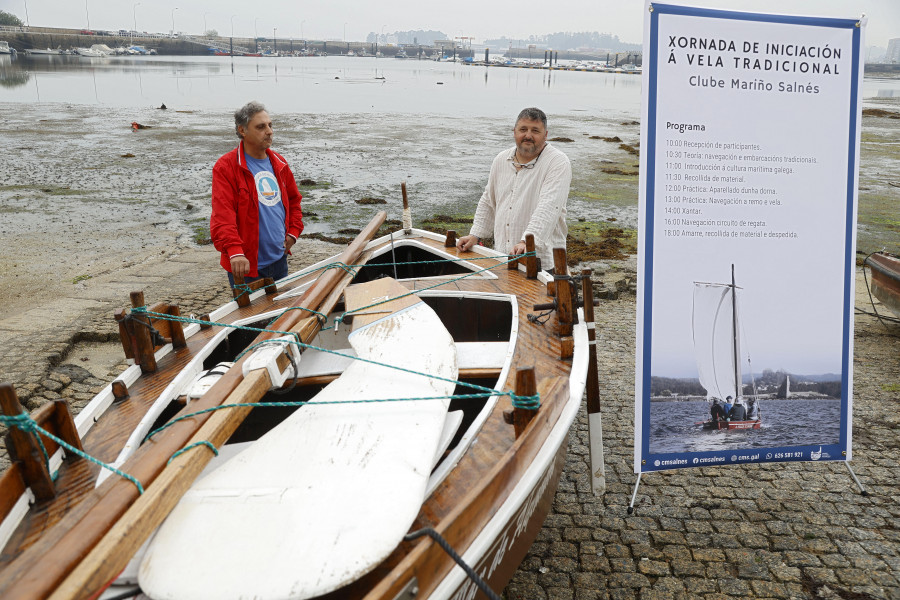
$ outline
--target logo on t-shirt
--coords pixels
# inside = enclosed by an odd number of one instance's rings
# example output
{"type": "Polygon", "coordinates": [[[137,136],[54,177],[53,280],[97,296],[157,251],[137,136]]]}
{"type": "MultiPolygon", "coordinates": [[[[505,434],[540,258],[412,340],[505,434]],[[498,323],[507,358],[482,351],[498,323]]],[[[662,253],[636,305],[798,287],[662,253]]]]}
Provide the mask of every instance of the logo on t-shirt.
{"type": "Polygon", "coordinates": [[[266,170],[255,173],[255,184],[257,189],[259,202],[267,206],[273,206],[281,202],[280,190],[277,181],[272,173],[266,170]]]}

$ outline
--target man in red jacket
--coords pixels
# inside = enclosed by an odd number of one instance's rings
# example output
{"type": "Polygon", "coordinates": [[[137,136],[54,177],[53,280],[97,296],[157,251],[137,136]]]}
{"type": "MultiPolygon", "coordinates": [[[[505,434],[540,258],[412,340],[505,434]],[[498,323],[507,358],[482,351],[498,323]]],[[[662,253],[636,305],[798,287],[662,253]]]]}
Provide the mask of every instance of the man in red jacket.
{"type": "Polygon", "coordinates": [[[238,147],[222,156],[213,167],[212,191],[211,238],[216,249],[221,252],[221,266],[228,271],[229,282],[234,287],[234,277],[243,277],[246,283],[262,277],[283,278],[288,274],[287,255],[303,230],[300,194],[293,174],[284,157],[270,149],[273,133],[272,122],[262,103],[251,102],[235,112],[236,132],[241,141],[238,147]]]}

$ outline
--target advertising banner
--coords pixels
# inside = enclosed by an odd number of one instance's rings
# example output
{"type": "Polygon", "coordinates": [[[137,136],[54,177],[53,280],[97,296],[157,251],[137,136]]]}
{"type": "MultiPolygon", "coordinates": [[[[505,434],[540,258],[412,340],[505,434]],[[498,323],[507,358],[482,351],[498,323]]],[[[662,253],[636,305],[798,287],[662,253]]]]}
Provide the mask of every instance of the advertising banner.
{"type": "Polygon", "coordinates": [[[861,105],[863,20],[743,13],[652,3],[647,5],[644,42],[635,430],[635,472],[727,464],[851,459],[852,359],[857,190],[861,105]]]}

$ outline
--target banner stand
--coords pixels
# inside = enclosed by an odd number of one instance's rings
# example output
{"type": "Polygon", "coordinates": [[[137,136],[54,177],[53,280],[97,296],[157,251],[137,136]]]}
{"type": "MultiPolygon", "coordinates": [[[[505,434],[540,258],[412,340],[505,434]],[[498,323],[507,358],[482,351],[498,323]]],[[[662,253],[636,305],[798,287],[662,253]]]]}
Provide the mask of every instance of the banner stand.
{"type": "MultiPolygon", "coordinates": [[[[628,508],[627,509],[627,514],[630,515],[634,513],[634,505],[643,472],[639,472],[637,478],[628,508]]],[[[862,496],[867,496],[869,495],[861,483],[850,465],[848,461],[843,461],[849,472],[853,480],[859,489],[862,496]]]]}
{"type": "Polygon", "coordinates": [[[645,0],[638,240],[638,277],[635,364],[634,470],[638,475],[627,511],[632,515],[642,472],[736,464],[841,460],[862,495],[868,494],[848,463],[852,458],[853,328],[865,19],[731,11],[645,0]]]}

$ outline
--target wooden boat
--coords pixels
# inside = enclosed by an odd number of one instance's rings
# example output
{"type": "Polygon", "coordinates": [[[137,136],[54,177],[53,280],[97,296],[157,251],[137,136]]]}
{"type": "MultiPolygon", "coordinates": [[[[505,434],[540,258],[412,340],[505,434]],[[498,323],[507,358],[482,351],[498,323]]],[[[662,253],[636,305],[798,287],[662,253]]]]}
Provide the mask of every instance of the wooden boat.
{"type": "MultiPolygon", "coordinates": [[[[592,486],[601,494],[603,477],[592,301],[578,309],[578,294],[591,299],[589,270],[580,277],[554,277],[540,271],[533,255],[517,262],[482,246],[460,254],[452,231],[443,236],[410,228],[372,240],[386,216],[381,212],[339,257],[318,264],[276,283],[261,281],[235,292],[236,300],[203,317],[179,320],[180,308],[160,303],[146,309],[142,292],[132,293],[132,309],[116,311],[125,353],[135,362],[72,419],[62,399],[10,424],[11,467],[0,479],[0,598],[11,599],[113,597],[144,583],[166,598],[196,598],[220,577],[229,584],[205,597],[278,597],[335,599],[474,598],[479,589],[501,591],[525,555],[549,510],[565,460],[568,434],[586,388],[592,441],[592,486]],[[363,376],[349,375],[356,359],[378,350],[417,373],[433,354],[436,372],[457,371],[422,399],[390,405],[375,438],[393,437],[388,466],[377,471],[397,478],[388,484],[351,481],[367,474],[353,446],[372,440],[307,417],[315,411],[336,411],[350,424],[377,419],[370,403],[323,406],[319,400],[333,386],[344,386],[329,399],[370,400],[365,394],[403,377],[383,374],[382,360],[363,376]],[[377,296],[392,304],[407,298],[433,312],[448,338],[426,350],[433,326],[413,325],[417,340],[403,351],[407,328],[394,331],[400,340],[389,351],[372,342],[357,356],[350,348],[355,333],[371,322],[391,322],[410,309],[370,300],[377,296]],[[304,525],[296,526],[272,497],[317,503],[304,525]],[[339,471],[313,459],[315,442],[348,441],[330,459],[347,463],[339,471]],[[204,509],[200,497],[241,511],[241,518],[222,520],[221,511],[204,509]],[[399,481],[397,461],[424,459],[407,471],[420,474],[418,482],[399,481]],[[482,581],[471,578],[441,546],[442,539],[482,581]],[[119,469],[116,474],[76,455],[74,447],[119,469]],[[301,474],[285,473],[306,459],[314,464],[301,474]],[[446,351],[452,345],[456,364],[447,368],[446,351]],[[383,533],[382,522],[393,521],[393,533],[383,533]],[[299,496],[310,485],[318,486],[313,496],[299,496]],[[232,500],[240,493],[253,498],[244,504],[232,500]],[[415,292],[415,297],[397,292],[397,284],[415,292]],[[43,427],[35,434],[22,421],[43,427]],[[425,442],[406,440],[422,432],[425,442]]],[[[6,416],[22,413],[11,386],[0,385],[0,403],[6,416]]],[[[417,387],[401,392],[389,387],[376,396],[418,397],[417,387]]],[[[556,272],[566,272],[564,250],[554,251],[556,272]]]]}
{"type": "Polygon", "coordinates": [[[872,280],[871,285],[871,293],[889,309],[896,317],[900,319],[900,257],[884,252],[877,252],[870,255],[865,259],[864,264],[870,268],[872,280]]]}

